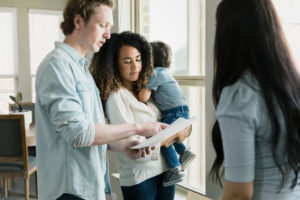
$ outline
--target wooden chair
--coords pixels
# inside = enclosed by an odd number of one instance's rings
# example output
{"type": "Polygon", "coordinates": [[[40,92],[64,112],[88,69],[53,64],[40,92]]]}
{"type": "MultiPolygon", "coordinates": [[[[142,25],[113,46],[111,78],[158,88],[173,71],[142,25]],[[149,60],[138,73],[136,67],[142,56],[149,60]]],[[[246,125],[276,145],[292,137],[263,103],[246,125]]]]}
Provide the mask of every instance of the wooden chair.
{"type": "MultiPolygon", "coordinates": [[[[33,102],[22,102],[21,105],[24,110],[28,110],[32,111],[32,124],[35,124],[35,103],[33,102]]],[[[17,105],[13,103],[14,104],[9,104],[9,112],[13,112],[18,111],[18,105],[17,105]]],[[[36,147],[34,146],[30,146],[32,147],[28,147],[29,155],[33,155],[36,156],[36,147]]]]}
{"type": "MultiPolygon", "coordinates": [[[[24,177],[25,195],[25,199],[29,200],[29,185],[30,175],[37,172],[36,156],[28,156],[28,149],[26,141],[24,116],[16,114],[10,114],[6,115],[0,115],[0,175],[0,179],[8,180],[8,178],[17,177],[24,177]]],[[[7,190],[6,181],[4,181],[4,186],[5,194],[7,197],[7,190]]],[[[37,193],[37,186],[36,188],[36,195],[37,193]]]]}

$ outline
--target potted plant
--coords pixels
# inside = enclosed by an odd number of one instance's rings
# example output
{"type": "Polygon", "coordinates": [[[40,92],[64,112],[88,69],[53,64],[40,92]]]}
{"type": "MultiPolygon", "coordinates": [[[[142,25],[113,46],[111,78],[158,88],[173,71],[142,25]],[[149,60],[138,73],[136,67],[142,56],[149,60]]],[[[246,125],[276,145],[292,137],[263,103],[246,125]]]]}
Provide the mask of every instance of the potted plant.
{"type": "Polygon", "coordinates": [[[18,111],[21,112],[23,111],[23,109],[21,105],[22,97],[22,93],[20,92],[18,92],[16,96],[17,97],[11,96],[9,96],[12,101],[18,106],[18,111]]]}
{"type": "Polygon", "coordinates": [[[31,123],[32,123],[32,112],[29,110],[23,110],[21,103],[22,101],[22,93],[20,92],[19,91],[15,97],[13,96],[9,96],[11,100],[15,103],[18,108],[18,112],[14,111],[13,110],[13,114],[23,114],[24,116],[25,124],[25,128],[27,129],[29,128],[31,123]]]}

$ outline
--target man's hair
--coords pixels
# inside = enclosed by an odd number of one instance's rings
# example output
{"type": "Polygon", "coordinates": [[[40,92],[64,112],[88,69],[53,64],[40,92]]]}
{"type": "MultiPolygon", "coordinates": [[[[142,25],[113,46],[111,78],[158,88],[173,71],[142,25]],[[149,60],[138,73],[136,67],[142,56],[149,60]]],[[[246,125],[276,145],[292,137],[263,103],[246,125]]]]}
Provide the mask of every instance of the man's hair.
{"type": "Polygon", "coordinates": [[[64,34],[64,35],[68,35],[72,33],[75,27],[74,24],[74,15],[78,14],[82,17],[86,24],[89,20],[91,15],[94,14],[94,8],[100,5],[105,5],[113,9],[114,7],[115,1],[113,0],[68,0],[63,13],[64,22],[61,22],[60,26],[64,34]]]}
{"type": "Polygon", "coordinates": [[[153,62],[154,67],[158,67],[156,66],[162,67],[169,68],[171,64],[172,51],[169,45],[163,42],[159,41],[155,41],[150,43],[152,48],[153,62]]]}

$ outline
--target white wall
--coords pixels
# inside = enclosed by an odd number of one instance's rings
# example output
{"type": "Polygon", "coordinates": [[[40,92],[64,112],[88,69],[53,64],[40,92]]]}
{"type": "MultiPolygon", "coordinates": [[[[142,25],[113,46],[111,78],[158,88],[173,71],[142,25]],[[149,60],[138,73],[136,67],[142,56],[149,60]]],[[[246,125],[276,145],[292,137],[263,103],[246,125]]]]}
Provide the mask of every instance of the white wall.
{"type": "Polygon", "coordinates": [[[214,46],[215,26],[215,14],[217,5],[222,1],[220,0],[206,0],[206,9],[205,40],[205,67],[206,73],[205,92],[206,90],[205,96],[205,100],[206,104],[205,108],[206,130],[206,185],[206,195],[213,199],[220,199],[220,195],[221,191],[220,187],[212,183],[209,177],[209,172],[214,160],[215,155],[211,140],[211,132],[212,126],[215,120],[215,110],[213,104],[212,96],[213,74],[213,50],[214,46]]]}

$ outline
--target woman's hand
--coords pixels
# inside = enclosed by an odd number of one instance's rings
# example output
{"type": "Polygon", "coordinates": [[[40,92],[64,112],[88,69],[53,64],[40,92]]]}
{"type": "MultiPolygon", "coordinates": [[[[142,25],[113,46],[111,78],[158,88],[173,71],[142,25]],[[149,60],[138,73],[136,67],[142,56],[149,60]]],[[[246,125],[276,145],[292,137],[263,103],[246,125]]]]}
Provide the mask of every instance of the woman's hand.
{"type": "Polygon", "coordinates": [[[190,126],[179,132],[170,137],[165,140],[161,142],[161,146],[163,146],[167,148],[175,142],[179,143],[183,142],[191,133],[192,127],[190,124],[190,126]]]}
{"type": "Polygon", "coordinates": [[[152,136],[156,134],[168,126],[167,124],[159,122],[146,122],[148,123],[143,123],[137,124],[138,128],[138,135],[143,136],[145,136],[147,138],[152,136]]]}

